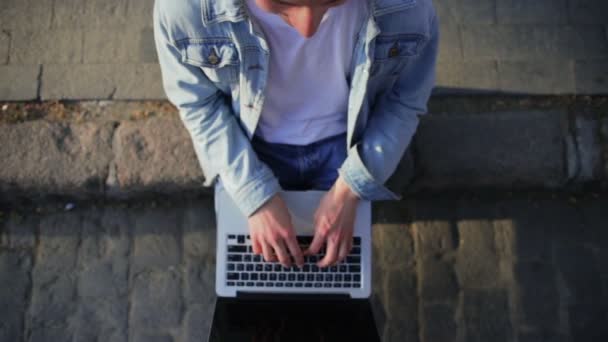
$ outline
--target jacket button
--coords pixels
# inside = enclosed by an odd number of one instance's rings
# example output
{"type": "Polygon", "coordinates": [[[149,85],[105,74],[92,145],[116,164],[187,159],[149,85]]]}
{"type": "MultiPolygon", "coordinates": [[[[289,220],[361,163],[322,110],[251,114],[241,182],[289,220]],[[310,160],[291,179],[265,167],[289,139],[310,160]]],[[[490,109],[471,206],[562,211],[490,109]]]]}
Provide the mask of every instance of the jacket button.
{"type": "Polygon", "coordinates": [[[218,63],[219,61],[219,59],[217,55],[212,51],[208,58],[209,63],[213,64],[214,65],[218,63]]]}
{"type": "Polygon", "coordinates": [[[399,53],[399,49],[395,46],[394,46],[390,48],[389,53],[389,57],[392,57],[390,58],[397,56],[399,53]]]}

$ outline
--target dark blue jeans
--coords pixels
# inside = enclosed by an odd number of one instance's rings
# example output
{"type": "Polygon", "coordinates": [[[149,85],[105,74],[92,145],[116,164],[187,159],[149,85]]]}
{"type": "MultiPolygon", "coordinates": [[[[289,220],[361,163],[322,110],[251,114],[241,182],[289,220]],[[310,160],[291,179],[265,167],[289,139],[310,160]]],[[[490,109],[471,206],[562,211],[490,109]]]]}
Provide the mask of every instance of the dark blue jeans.
{"type": "Polygon", "coordinates": [[[307,145],[296,145],[277,143],[269,143],[254,135],[251,144],[259,159],[269,166],[277,178],[283,190],[329,190],[338,178],[338,171],[347,156],[346,141],[347,133],[344,133],[326,138],[307,145]]]}

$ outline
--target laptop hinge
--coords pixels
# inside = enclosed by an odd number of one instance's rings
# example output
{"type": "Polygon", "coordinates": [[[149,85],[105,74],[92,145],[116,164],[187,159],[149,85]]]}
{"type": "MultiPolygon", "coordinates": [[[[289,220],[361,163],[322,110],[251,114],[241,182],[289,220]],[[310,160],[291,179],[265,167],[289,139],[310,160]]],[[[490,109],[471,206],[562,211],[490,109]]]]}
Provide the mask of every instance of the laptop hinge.
{"type": "Polygon", "coordinates": [[[346,294],[317,294],[295,293],[261,293],[257,292],[237,291],[236,298],[241,299],[248,299],[257,300],[261,299],[269,301],[274,300],[280,301],[293,300],[324,300],[322,301],[331,300],[349,300],[351,299],[350,295],[346,294]]]}

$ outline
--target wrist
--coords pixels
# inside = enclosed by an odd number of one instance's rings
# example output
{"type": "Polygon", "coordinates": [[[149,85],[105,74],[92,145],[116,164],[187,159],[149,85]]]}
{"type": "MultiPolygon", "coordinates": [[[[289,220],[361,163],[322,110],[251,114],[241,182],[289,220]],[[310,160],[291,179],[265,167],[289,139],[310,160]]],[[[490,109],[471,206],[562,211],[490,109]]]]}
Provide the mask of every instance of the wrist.
{"type": "Polygon", "coordinates": [[[359,200],[359,197],[350,187],[344,180],[340,175],[336,181],[335,190],[337,194],[340,198],[351,200],[359,200]]]}

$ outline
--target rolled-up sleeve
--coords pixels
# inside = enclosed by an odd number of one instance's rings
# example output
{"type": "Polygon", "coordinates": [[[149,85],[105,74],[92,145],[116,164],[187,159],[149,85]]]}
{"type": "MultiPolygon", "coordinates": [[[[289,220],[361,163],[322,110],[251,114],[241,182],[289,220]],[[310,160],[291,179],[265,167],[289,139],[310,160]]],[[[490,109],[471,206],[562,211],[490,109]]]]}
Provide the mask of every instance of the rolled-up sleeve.
{"type": "Polygon", "coordinates": [[[430,22],[429,38],[419,54],[411,59],[400,73],[392,89],[379,96],[370,113],[370,117],[365,128],[361,139],[349,149],[347,158],[338,171],[340,175],[351,189],[360,198],[367,200],[396,200],[401,199],[401,195],[395,193],[388,189],[384,184],[395,171],[419,124],[418,116],[426,113],[428,100],[435,82],[435,68],[438,50],[439,32],[436,14],[433,12],[430,22]]]}
{"type": "Polygon", "coordinates": [[[206,177],[204,186],[211,186],[217,177],[221,178],[222,184],[244,215],[249,216],[281,189],[277,179],[270,168],[259,160],[245,133],[238,123],[230,105],[230,98],[225,95],[210,81],[199,67],[182,62],[179,47],[168,33],[165,15],[160,5],[163,1],[156,1],[153,14],[154,38],[161,70],[163,87],[169,101],[177,107],[181,118],[192,139],[194,149],[201,167],[206,177]],[[218,176],[207,177],[212,174],[218,176]]]}

